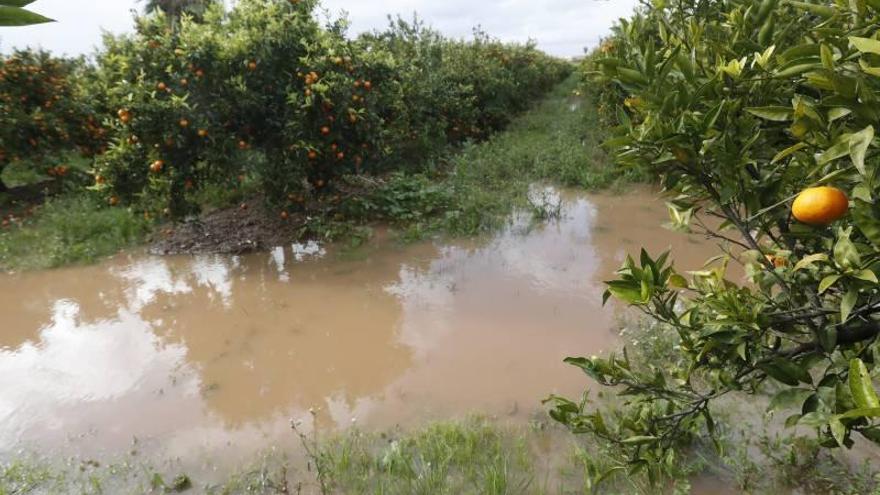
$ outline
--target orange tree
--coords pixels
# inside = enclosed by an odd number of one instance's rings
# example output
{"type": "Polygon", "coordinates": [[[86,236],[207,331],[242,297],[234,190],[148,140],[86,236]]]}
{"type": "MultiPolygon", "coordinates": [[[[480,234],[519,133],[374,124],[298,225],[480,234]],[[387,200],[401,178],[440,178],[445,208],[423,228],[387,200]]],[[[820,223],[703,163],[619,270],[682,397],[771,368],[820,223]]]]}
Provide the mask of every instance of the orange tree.
{"type": "MultiPolygon", "coordinates": [[[[21,161],[43,173],[55,176],[67,175],[68,169],[59,155],[74,150],[85,156],[92,156],[103,149],[106,132],[96,113],[93,94],[88,94],[90,70],[82,60],[57,58],[43,51],[19,50],[0,58],[0,172],[12,161],[21,161]]],[[[0,191],[6,188],[0,180],[0,191]]]]}
{"type": "Polygon", "coordinates": [[[622,167],[645,167],[661,175],[675,226],[716,239],[723,250],[715,265],[685,275],[676,271],[668,254],[628,259],[605,293],[637,308],[677,332],[679,342],[670,366],[633,362],[626,351],[606,357],[568,358],[601,385],[619,389],[623,407],[605,412],[589,403],[551,396],[552,416],[577,432],[590,432],[612,443],[625,457],[619,468],[646,472],[653,481],[677,461],[681,448],[698,435],[714,434],[713,402],[728,394],[774,393],[770,408],[787,411],[786,425],[813,427],[825,447],[852,446],[858,437],[880,442],[880,404],[871,379],[880,363],[880,289],[880,213],[876,204],[880,178],[875,127],[880,117],[880,4],[874,0],[810,3],[791,0],[658,1],[621,23],[587,63],[590,91],[597,92],[618,132],[608,141],[622,167]],[[726,276],[725,267],[730,259],[745,265],[748,281],[741,283],[726,276]]]}
{"type": "Polygon", "coordinates": [[[171,26],[161,13],[138,18],[135,35],[106,38],[107,49],[99,56],[99,83],[112,111],[113,144],[98,161],[96,188],[104,192],[111,203],[129,202],[154,213],[185,214],[197,209],[196,193],[207,185],[237,187],[240,176],[254,176],[270,203],[283,210],[301,207],[304,197],[332,190],[336,181],[345,174],[403,168],[440,151],[450,142],[487,133],[505,123],[495,100],[516,101],[515,111],[566,73],[568,64],[541,54],[532,47],[507,46],[482,38],[470,43],[448,41],[423,29],[406,27],[353,40],[346,38],[344,21],[323,27],[314,16],[317,1],[243,0],[227,13],[220,2],[210,3],[197,20],[185,15],[171,26]]]}

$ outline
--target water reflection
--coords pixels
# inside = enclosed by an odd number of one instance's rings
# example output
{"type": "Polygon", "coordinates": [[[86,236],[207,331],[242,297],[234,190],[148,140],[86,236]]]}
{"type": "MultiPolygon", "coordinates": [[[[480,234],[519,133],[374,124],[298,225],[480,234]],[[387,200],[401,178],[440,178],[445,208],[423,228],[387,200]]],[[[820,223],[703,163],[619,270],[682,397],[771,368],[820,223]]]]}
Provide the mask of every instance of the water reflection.
{"type": "Polygon", "coordinates": [[[672,245],[680,262],[693,269],[712,249],[661,229],[666,207],[648,191],[638,191],[625,197],[563,195],[560,220],[536,226],[525,216],[517,216],[508,228],[490,239],[445,244],[423,243],[400,248],[387,243],[381,235],[357,257],[341,257],[314,243],[282,247],[259,255],[179,257],[120,256],[100,266],[0,276],[0,310],[6,316],[0,338],[0,453],[22,446],[70,450],[124,448],[137,436],[179,453],[222,446],[256,444],[285,430],[288,419],[317,407],[321,426],[343,428],[355,420],[362,424],[380,426],[479,411],[525,418],[549,392],[575,393],[585,384],[581,375],[560,362],[566,355],[598,352],[614,344],[613,312],[600,306],[602,284],[627,253],[643,243],[662,250],[672,245]]]}

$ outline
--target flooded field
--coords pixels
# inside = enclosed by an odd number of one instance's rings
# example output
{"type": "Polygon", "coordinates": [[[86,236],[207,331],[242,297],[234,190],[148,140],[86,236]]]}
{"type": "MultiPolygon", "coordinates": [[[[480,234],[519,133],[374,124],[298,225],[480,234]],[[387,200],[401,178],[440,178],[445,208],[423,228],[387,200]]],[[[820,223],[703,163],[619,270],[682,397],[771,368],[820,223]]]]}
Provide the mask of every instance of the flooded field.
{"type": "Polygon", "coordinates": [[[671,247],[679,269],[696,269],[714,252],[712,244],[662,229],[667,217],[665,204],[646,188],[621,195],[564,195],[560,219],[535,227],[525,216],[491,238],[460,242],[427,242],[399,247],[383,231],[358,251],[336,251],[313,245],[279,247],[268,253],[241,256],[157,257],[135,254],[120,255],[97,266],[0,276],[0,310],[4,314],[0,345],[0,456],[23,449],[47,453],[110,453],[127,451],[136,439],[140,449],[175,455],[239,456],[260,448],[280,437],[289,442],[289,421],[316,413],[319,428],[342,429],[353,423],[371,429],[479,412],[523,422],[541,410],[540,401],[551,393],[578,394],[586,384],[585,376],[561,362],[565,356],[598,353],[616,346],[615,308],[601,306],[602,281],[608,279],[626,256],[643,245],[655,253],[671,247]]]}

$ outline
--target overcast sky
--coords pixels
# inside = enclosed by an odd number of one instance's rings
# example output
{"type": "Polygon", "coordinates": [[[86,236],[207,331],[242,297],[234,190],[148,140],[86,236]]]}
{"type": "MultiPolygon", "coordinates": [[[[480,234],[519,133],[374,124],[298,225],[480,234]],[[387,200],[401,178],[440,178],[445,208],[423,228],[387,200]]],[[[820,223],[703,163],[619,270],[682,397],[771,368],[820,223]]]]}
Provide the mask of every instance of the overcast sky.
{"type": "MultiPolygon", "coordinates": [[[[415,12],[432,26],[450,36],[467,36],[477,24],[490,34],[506,41],[525,41],[531,38],[536,39],[544,50],[560,56],[572,56],[580,54],[585,46],[592,47],[617,18],[628,15],[636,4],[635,0],[370,0],[323,0],[323,4],[332,14],[337,15],[344,10],[349,12],[353,33],[385,27],[387,14],[401,14],[409,18],[415,12]]],[[[45,25],[15,28],[0,28],[0,50],[7,53],[12,47],[40,46],[55,52],[74,55],[92,53],[100,43],[102,29],[117,33],[130,31],[132,26],[131,10],[140,7],[135,0],[37,0],[29,8],[60,22],[45,25]]]]}

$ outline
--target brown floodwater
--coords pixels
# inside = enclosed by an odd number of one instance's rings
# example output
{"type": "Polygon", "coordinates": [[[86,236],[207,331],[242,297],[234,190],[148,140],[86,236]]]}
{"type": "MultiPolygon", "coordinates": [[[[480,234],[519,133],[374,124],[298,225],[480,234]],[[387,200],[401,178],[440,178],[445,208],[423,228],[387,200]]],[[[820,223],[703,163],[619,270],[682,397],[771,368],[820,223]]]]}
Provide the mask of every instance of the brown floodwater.
{"type": "Polygon", "coordinates": [[[23,449],[47,453],[109,453],[126,451],[136,438],[140,448],[161,451],[163,455],[245,455],[282,434],[289,442],[288,421],[315,413],[319,428],[342,429],[355,422],[362,427],[381,428],[478,413],[525,421],[541,410],[540,401],[550,393],[579,394],[588,383],[581,372],[561,362],[566,356],[596,354],[616,347],[616,308],[601,306],[603,284],[629,253],[636,255],[641,245],[656,253],[671,248],[679,269],[696,269],[717,250],[710,243],[665,230],[666,207],[653,190],[639,188],[624,195],[563,193],[560,219],[534,226],[525,216],[515,216],[505,230],[483,240],[436,241],[400,246],[381,230],[368,245],[351,252],[311,244],[279,247],[271,252],[241,256],[195,256],[159,257],[128,253],[94,266],[0,276],[0,456],[23,449]]]}

